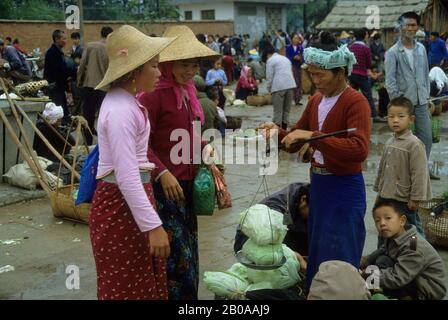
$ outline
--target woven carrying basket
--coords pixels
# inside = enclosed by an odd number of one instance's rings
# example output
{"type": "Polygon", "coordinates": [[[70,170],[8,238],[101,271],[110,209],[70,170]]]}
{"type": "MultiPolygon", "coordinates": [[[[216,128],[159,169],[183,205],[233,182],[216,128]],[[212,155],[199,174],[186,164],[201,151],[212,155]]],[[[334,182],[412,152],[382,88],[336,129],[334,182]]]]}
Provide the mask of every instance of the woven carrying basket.
{"type": "Polygon", "coordinates": [[[72,195],[72,190],[79,185],[74,185],[61,187],[54,191],[50,195],[50,201],[53,213],[55,217],[67,219],[88,224],[91,204],[85,203],[75,206],[75,201],[72,195]]]}
{"type": "Polygon", "coordinates": [[[251,96],[248,96],[247,99],[247,103],[248,105],[257,106],[262,106],[266,104],[266,97],[263,95],[255,95],[251,96]]]}
{"type": "Polygon", "coordinates": [[[226,116],[227,120],[226,129],[231,129],[235,130],[236,129],[240,129],[242,125],[242,120],[240,117],[226,116]]]}
{"type": "Polygon", "coordinates": [[[442,112],[442,101],[436,101],[434,104],[434,112],[431,114],[434,116],[439,116],[442,112]]]}
{"type": "Polygon", "coordinates": [[[443,199],[434,199],[430,201],[422,201],[419,205],[419,212],[426,237],[428,241],[432,244],[441,246],[448,247],[448,211],[446,208],[443,213],[437,216],[431,216],[431,208],[443,202],[443,199]]]}
{"type": "MultiPolygon", "coordinates": [[[[74,183],[74,170],[78,153],[81,149],[79,145],[79,141],[82,134],[82,126],[90,130],[85,119],[81,117],[76,117],[78,121],[76,129],[76,143],[74,147],[73,161],[72,166],[71,181],[70,185],[64,186],[56,186],[55,190],[52,190],[49,195],[52,210],[55,217],[62,218],[88,224],[91,205],[90,203],[85,203],[75,206],[75,200],[72,195],[73,191],[79,187],[80,184],[74,183]]],[[[58,176],[60,176],[61,167],[60,165],[58,176]]],[[[63,150],[65,151],[66,144],[63,150]]],[[[70,130],[68,130],[69,134],[70,130]]]]}
{"type": "Polygon", "coordinates": [[[265,97],[265,104],[267,105],[271,105],[272,103],[272,95],[270,94],[266,94],[265,97]]]}

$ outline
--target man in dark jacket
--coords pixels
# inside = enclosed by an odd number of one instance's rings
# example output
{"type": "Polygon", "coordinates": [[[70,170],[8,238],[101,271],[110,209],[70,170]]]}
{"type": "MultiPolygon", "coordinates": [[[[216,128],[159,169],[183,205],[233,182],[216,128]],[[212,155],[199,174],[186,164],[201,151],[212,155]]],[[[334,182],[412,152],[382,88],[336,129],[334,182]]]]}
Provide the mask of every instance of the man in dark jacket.
{"type": "Polygon", "coordinates": [[[45,56],[44,77],[49,82],[49,97],[55,104],[63,107],[64,111],[64,117],[69,118],[69,112],[66,100],[66,92],[68,89],[68,84],[69,70],[62,50],[66,44],[67,39],[63,30],[55,30],[52,36],[53,40],[53,44],[47,51],[45,56]]]}
{"type": "Polygon", "coordinates": [[[372,56],[372,61],[376,66],[379,72],[383,72],[383,66],[382,64],[384,60],[385,52],[386,51],[382,42],[381,41],[381,34],[379,33],[375,33],[370,44],[370,48],[372,56]]]}
{"type": "MultiPolygon", "coordinates": [[[[282,213],[284,216],[283,223],[288,226],[288,230],[283,242],[285,244],[294,251],[303,256],[308,256],[308,237],[307,224],[308,214],[309,192],[309,184],[305,183],[292,183],[287,187],[263,199],[260,203],[265,205],[272,209],[282,213]]],[[[244,235],[238,226],[235,238],[234,251],[236,252],[240,251],[243,245],[248,239],[246,235],[244,235]]]]}
{"type": "Polygon", "coordinates": [[[8,62],[0,66],[6,68],[9,72],[10,76],[18,82],[28,82],[31,78],[31,71],[30,67],[23,56],[13,47],[9,45],[6,45],[2,39],[0,39],[0,53],[4,60],[8,62]]]}

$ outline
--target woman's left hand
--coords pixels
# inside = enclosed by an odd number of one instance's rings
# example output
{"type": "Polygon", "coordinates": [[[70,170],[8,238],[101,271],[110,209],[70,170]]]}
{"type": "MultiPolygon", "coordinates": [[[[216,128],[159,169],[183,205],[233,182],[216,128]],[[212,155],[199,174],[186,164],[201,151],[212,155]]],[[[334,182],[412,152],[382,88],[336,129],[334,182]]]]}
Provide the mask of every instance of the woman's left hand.
{"type": "Polygon", "coordinates": [[[281,142],[281,143],[285,144],[285,146],[288,150],[292,144],[301,140],[306,140],[311,138],[313,133],[313,131],[309,131],[297,129],[288,134],[281,142]]]}

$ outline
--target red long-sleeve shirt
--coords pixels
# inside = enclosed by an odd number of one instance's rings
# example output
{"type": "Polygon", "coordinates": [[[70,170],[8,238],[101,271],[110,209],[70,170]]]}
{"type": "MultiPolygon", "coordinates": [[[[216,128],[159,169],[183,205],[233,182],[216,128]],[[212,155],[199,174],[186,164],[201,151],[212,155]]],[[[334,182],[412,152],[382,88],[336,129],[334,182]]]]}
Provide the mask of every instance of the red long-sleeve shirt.
{"type": "Polygon", "coordinates": [[[148,158],[150,162],[154,163],[156,167],[153,171],[153,178],[157,178],[162,172],[167,169],[179,180],[185,180],[190,181],[194,179],[195,173],[195,169],[194,162],[200,161],[201,151],[207,142],[201,140],[199,128],[199,135],[193,134],[193,121],[199,119],[195,119],[190,107],[184,105],[180,111],[177,107],[176,98],[172,89],[159,89],[149,93],[145,93],[139,96],[138,100],[148,111],[151,128],[148,152],[148,158]],[[193,150],[193,139],[197,139],[198,149],[193,150]],[[173,163],[175,159],[183,158],[182,163],[173,163]],[[173,133],[174,142],[169,140],[174,130],[179,130],[173,133]],[[181,137],[182,131],[189,134],[184,138],[181,137]],[[185,148],[181,148],[180,141],[186,143],[185,148]],[[189,155],[183,152],[188,150],[189,155]],[[170,155],[173,149],[173,157],[170,155]]]}
{"type": "MultiPolygon", "coordinates": [[[[370,144],[371,125],[370,108],[367,100],[362,94],[352,88],[348,88],[341,96],[336,104],[328,114],[323,124],[321,131],[319,131],[318,118],[318,108],[322,97],[322,93],[316,93],[310,100],[300,119],[292,130],[299,129],[313,131],[313,137],[326,133],[352,128],[357,128],[357,130],[343,136],[331,137],[311,142],[311,146],[315,149],[319,150],[323,155],[325,160],[325,168],[336,175],[352,175],[362,171],[362,163],[367,158],[370,144]]],[[[280,141],[290,132],[280,129],[279,136],[280,141]]],[[[313,161],[312,166],[320,166],[313,161]]]]}
{"type": "Polygon", "coordinates": [[[242,77],[240,77],[237,83],[236,89],[235,92],[236,92],[242,87],[248,90],[252,91],[256,89],[257,89],[257,83],[254,77],[251,77],[250,80],[246,78],[242,77]]]}

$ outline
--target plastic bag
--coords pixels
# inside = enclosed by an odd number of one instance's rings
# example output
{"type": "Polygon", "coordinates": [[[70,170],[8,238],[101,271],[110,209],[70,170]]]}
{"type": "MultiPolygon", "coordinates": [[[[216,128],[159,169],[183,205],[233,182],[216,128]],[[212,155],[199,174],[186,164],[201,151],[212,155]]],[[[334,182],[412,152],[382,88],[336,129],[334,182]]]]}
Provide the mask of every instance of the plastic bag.
{"type": "Polygon", "coordinates": [[[97,184],[96,176],[99,159],[99,149],[98,144],[89,154],[84,163],[83,167],[81,171],[81,175],[79,187],[75,205],[78,205],[82,203],[91,203],[97,184]]]}
{"type": "Polygon", "coordinates": [[[210,167],[214,179],[215,185],[216,195],[218,207],[220,210],[223,209],[232,207],[231,195],[229,194],[227,186],[225,180],[224,175],[218,168],[214,163],[210,167]]]}
{"type": "Polygon", "coordinates": [[[218,107],[216,107],[219,120],[224,123],[226,124],[227,123],[227,119],[225,113],[225,112],[222,108],[218,107]]]}
{"type": "Polygon", "coordinates": [[[283,214],[271,209],[265,205],[261,204],[257,204],[241,213],[240,222],[242,232],[258,245],[280,244],[282,243],[287,232],[287,227],[283,223],[283,214]]]}
{"type": "Polygon", "coordinates": [[[226,105],[232,105],[235,100],[235,92],[233,90],[225,88],[224,90],[223,88],[223,95],[225,96],[226,100],[226,105]]]}
{"type": "Polygon", "coordinates": [[[193,212],[197,215],[212,215],[214,211],[215,205],[215,184],[213,176],[210,170],[207,166],[203,165],[199,168],[194,180],[193,187],[193,212]]]}
{"type": "Polygon", "coordinates": [[[243,244],[242,251],[246,258],[247,258],[253,262],[257,265],[276,265],[280,263],[284,254],[283,249],[281,244],[268,245],[264,246],[260,246],[258,245],[250,239],[243,244]]]}
{"type": "Polygon", "coordinates": [[[294,252],[285,245],[282,245],[284,254],[287,259],[286,263],[278,269],[270,270],[264,270],[248,269],[248,278],[250,283],[254,283],[267,282],[271,283],[273,289],[283,289],[291,287],[298,283],[300,280],[299,272],[300,265],[294,252]]]}
{"type": "Polygon", "coordinates": [[[204,276],[203,280],[205,285],[207,289],[216,294],[217,296],[235,300],[244,299],[244,295],[245,291],[249,284],[246,280],[242,279],[235,275],[227,272],[204,272],[204,276]]]}
{"type": "MultiPolygon", "coordinates": [[[[8,184],[30,190],[36,190],[37,187],[40,186],[38,179],[26,161],[16,165],[10,168],[7,173],[3,175],[3,176],[8,184]]],[[[63,182],[50,172],[44,171],[45,176],[48,183],[50,187],[55,187],[58,182],[61,186],[63,182]]],[[[38,157],[38,160],[41,167],[44,170],[53,163],[51,161],[42,157],[38,157]]]]}

